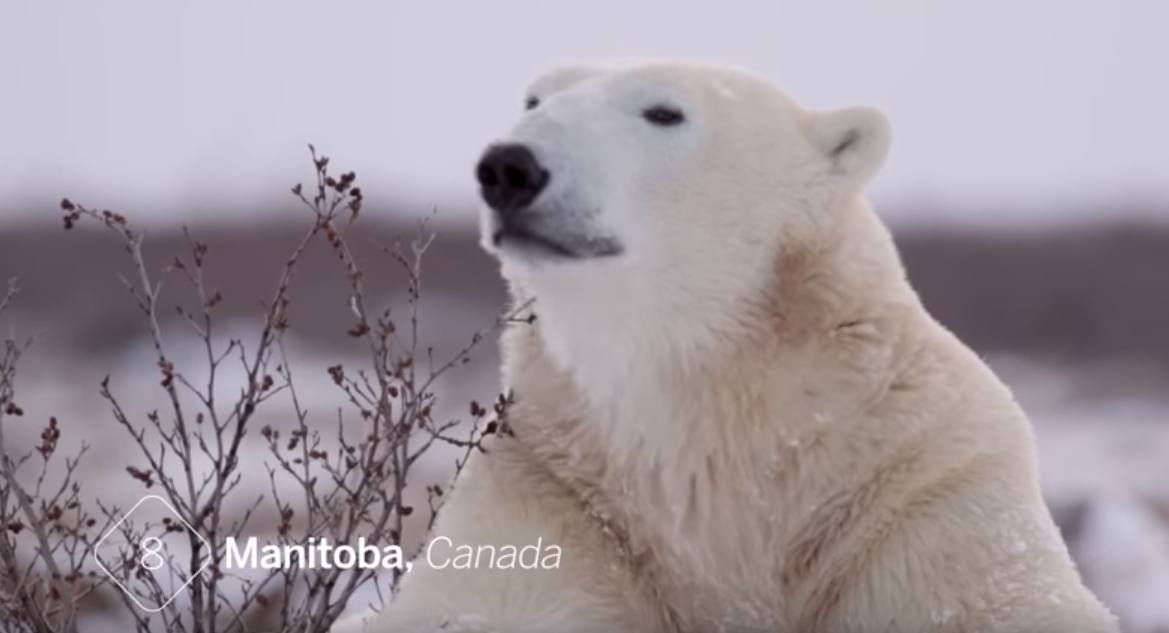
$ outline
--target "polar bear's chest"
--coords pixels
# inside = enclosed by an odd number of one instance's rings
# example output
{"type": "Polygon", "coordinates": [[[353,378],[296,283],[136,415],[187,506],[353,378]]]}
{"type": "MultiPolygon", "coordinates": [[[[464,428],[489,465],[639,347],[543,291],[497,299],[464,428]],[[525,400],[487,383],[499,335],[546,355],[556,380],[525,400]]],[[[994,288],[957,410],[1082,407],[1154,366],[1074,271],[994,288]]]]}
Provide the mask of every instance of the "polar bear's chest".
{"type": "Polygon", "coordinates": [[[779,500],[746,485],[728,491],[697,475],[690,477],[663,471],[660,477],[633,482],[626,478],[610,482],[605,493],[592,497],[600,512],[613,527],[615,536],[629,550],[630,559],[653,585],[655,592],[686,625],[685,630],[772,631],[785,629],[782,591],[778,584],[783,529],[771,509],[779,500]],[[687,480],[684,486],[672,485],[687,480]]]}
{"type": "Polygon", "coordinates": [[[768,631],[787,630],[782,591],[774,582],[775,574],[771,573],[774,564],[756,550],[751,557],[741,548],[714,543],[701,555],[695,555],[681,543],[673,543],[668,555],[659,557],[659,571],[654,575],[659,597],[684,625],[682,630],[725,631],[768,631]]]}
{"type": "Polygon", "coordinates": [[[782,483],[788,476],[791,449],[785,439],[774,437],[774,423],[764,412],[724,406],[708,399],[659,397],[661,385],[639,385],[615,398],[599,398],[595,393],[587,414],[559,433],[541,436],[556,448],[559,475],[570,482],[638,574],[649,582],[657,595],[689,630],[768,631],[785,630],[782,590],[779,583],[785,539],[787,492],[782,483]]]}

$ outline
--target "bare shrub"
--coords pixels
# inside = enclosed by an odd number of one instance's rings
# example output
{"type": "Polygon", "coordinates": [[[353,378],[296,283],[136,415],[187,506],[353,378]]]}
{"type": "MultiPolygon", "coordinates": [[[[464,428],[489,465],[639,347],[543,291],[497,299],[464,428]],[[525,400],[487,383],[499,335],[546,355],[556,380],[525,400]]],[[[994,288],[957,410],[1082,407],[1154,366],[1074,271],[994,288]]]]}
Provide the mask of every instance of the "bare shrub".
{"type": "MultiPolygon", "coordinates": [[[[312,223],[284,265],[271,297],[261,302],[263,318],[255,342],[217,338],[215,310],[223,298],[203,272],[212,249],[185,230],[188,249],[162,272],[192,287],[199,305],[174,308],[198,339],[207,380],[195,385],[192,369],[178,366],[160,318],[162,285],[144,261],[143,236],[123,215],[62,200],[66,230],[88,220],[100,223],[126,248],[135,276],[122,280],[144,318],[167,407],[140,415],[124,406],[118,395],[145,385],[119,386],[111,376],[100,382],[100,393],[137,457],[124,470],[163,516],[141,517],[130,508],[111,507],[81,484],[75,470],[84,453],[65,458],[55,448],[62,429],[55,418],[47,422],[40,446],[22,452],[8,443],[3,430],[21,417],[15,382],[17,361],[33,340],[8,337],[0,364],[0,523],[0,625],[4,630],[55,633],[78,631],[87,604],[102,596],[123,601],[138,631],[290,631],[325,632],[360,587],[378,577],[381,567],[365,556],[357,568],[284,566],[242,572],[234,567],[228,542],[243,543],[264,509],[275,517],[275,526],[259,545],[301,549],[303,557],[322,542],[391,551],[402,546],[403,520],[415,512],[405,496],[412,467],[434,446],[455,446],[461,451],[456,471],[487,434],[505,432],[509,399],[501,395],[489,408],[470,402],[468,430],[460,421],[435,419],[436,380],[469,361],[471,351],[484,337],[510,320],[507,316],[474,335],[467,346],[444,361],[420,344],[418,308],[422,293],[422,261],[432,237],[423,221],[411,241],[380,248],[383,254],[406,272],[409,309],[405,316],[371,310],[364,286],[366,270],[354,257],[347,243],[364,201],[353,172],[333,176],[327,159],[310,146],[316,180],[309,188],[297,185],[291,191],[311,213],[312,223]],[[337,258],[354,324],[344,335],[363,341],[367,359],[360,368],[338,365],[322,368],[348,405],[330,414],[310,413],[302,405],[285,340],[294,279],[301,254],[315,240],[324,240],[337,258]],[[247,437],[265,442],[269,494],[241,500],[241,450],[247,437]],[[275,427],[257,422],[257,412],[281,398],[293,413],[289,427],[275,427]],[[222,373],[232,363],[246,376],[231,398],[222,398],[222,373]]],[[[432,523],[444,493],[443,486],[429,486],[427,508],[432,523]]],[[[0,305],[0,316],[20,290],[14,280],[0,305]]],[[[392,594],[401,571],[393,567],[382,600],[392,594]]]]}
{"type": "MultiPolygon", "coordinates": [[[[17,362],[34,342],[33,336],[21,340],[9,335],[0,354],[0,526],[0,617],[6,630],[51,631],[76,631],[81,600],[108,580],[87,568],[86,561],[100,537],[101,530],[112,524],[108,518],[102,521],[83,507],[80,486],[75,480],[75,471],[87,448],[84,444],[76,456],[64,457],[57,450],[61,432],[56,418],[51,418],[42,431],[39,445],[15,457],[7,448],[5,430],[10,423],[21,423],[25,413],[14,396],[17,362]],[[32,484],[22,485],[17,476],[22,471],[33,471],[32,484]],[[50,483],[49,476],[53,469],[63,474],[59,483],[50,483]]],[[[1,317],[21,290],[17,280],[10,280],[0,303],[1,317]]]]}

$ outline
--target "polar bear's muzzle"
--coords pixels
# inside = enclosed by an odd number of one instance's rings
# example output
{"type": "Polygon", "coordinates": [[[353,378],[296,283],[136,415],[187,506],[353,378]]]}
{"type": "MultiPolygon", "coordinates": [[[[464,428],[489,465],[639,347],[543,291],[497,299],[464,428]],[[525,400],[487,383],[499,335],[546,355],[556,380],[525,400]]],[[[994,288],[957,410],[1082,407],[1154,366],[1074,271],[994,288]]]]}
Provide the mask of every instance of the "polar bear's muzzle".
{"type": "Polygon", "coordinates": [[[540,163],[533,152],[525,145],[513,143],[492,145],[485,152],[476,169],[476,176],[481,188],[481,195],[491,209],[501,214],[510,215],[529,207],[546,187],[550,179],[550,174],[540,163]]]}
{"type": "Polygon", "coordinates": [[[476,177],[480,187],[480,194],[489,209],[490,216],[485,226],[491,245],[500,252],[516,251],[526,258],[587,259],[620,255],[623,249],[615,238],[598,235],[585,213],[555,199],[549,190],[553,175],[540,161],[528,146],[518,143],[501,143],[490,146],[482,156],[476,168],[476,177]]]}

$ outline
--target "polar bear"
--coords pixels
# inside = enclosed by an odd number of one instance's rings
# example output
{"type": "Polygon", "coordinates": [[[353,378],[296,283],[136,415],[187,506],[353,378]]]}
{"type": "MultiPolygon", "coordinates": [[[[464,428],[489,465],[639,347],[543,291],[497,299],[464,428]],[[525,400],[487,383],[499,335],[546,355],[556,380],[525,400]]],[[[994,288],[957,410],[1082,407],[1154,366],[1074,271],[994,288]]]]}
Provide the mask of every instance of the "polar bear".
{"type": "Polygon", "coordinates": [[[866,106],[812,112],[763,79],[742,70],[689,62],[645,61],[560,67],[535,80],[517,126],[484,153],[476,171],[484,200],[483,245],[497,256],[517,307],[528,313],[503,334],[503,381],[514,400],[506,428],[469,461],[441,510],[429,545],[402,579],[399,593],[380,615],[343,622],[334,631],[675,632],[1113,632],[1114,618],[1082,582],[1039,491],[1035,442],[1029,422],[1007,388],[975,354],[928,314],[911,288],[891,237],[862,195],[890,147],[890,127],[883,114],[866,106]],[[515,564],[515,550],[528,547],[528,564],[515,564]]]}

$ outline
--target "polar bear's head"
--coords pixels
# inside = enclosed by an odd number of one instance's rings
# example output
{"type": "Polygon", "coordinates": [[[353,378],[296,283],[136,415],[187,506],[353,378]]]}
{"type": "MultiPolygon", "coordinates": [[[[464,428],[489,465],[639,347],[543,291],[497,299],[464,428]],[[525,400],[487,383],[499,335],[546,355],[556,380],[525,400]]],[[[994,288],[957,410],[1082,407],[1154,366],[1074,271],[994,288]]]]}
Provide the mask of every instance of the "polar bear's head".
{"type": "Polygon", "coordinates": [[[757,261],[778,246],[782,231],[799,231],[826,220],[815,216],[829,199],[858,191],[880,167],[888,148],[889,132],[883,115],[866,107],[822,113],[808,112],[767,82],[736,70],[691,64],[642,62],[607,66],[558,68],[536,79],[523,100],[526,110],[512,131],[487,149],[476,169],[487,211],[484,216],[485,246],[523,276],[592,269],[631,273],[639,268],[669,266],[699,257],[726,262],[757,261]]]}
{"type": "Polygon", "coordinates": [[[693,320],[689,337],[716,333],[718,315],[699,306],[736,305],[773,280],[778,254],[831,232],[837,209],[855,198],[881,166],[889,146],[889,124],[877,110],[857,107],[827,112],[807,111],[770,83],[742,71],[706,65],[655,61],[558,68],[536,79],[522,100],[526,108],[511,131],[486,149],[475,171],[486,207],[482,217],[483,246],[501,260],[504,276],[531,289],[545,310],[567,313],[559,322],[580,318],[634,318],[664,333],[685,314],[710,317],[693,320]],[[610,308],[598,315],[575,303],[601,302],[610,308]]]}

